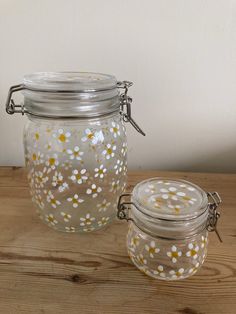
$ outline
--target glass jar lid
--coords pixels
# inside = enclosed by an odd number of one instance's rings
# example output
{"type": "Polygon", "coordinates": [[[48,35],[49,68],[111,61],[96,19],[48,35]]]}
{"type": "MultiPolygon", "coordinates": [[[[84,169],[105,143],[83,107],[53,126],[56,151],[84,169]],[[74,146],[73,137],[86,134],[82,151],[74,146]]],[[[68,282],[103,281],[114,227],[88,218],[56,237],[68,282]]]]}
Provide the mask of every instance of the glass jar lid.
{"type": "Polygon", "coordinates": [[[206,209],[208,204],[208,200],[206,192],[196,185],[187,181],[181,180],[158,178],[155,178],[143,181],[136,185],[132,194],[132,201],[142,212],[152,217],[161,219],[172,220],[188,220],[200,216],[206,209]]]}
{"type": "Polygon", "coordinates": [[[26,113],[36,116],[50,118],[71,118],[75,117],[84,118],[96,117],[120,111],[119,92],[116,79],[114,76],[100,73],[80,72],[37,72],[24,76],[23,83],[21,86],[22,92],[25,97],[24,105],[24,109],[26,113]]]}

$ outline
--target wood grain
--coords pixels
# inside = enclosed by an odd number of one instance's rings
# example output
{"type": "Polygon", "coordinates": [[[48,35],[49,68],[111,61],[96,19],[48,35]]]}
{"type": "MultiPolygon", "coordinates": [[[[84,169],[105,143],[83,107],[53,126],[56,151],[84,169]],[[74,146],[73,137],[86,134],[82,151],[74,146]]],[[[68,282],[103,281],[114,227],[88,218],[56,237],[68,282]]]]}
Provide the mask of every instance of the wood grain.
{"type": "Polygon", "coordinates": [[[0,280],[0,313],[48,313],[111,314],[115,313],[206,314],[236,314],[236,208],[236,175],[223,174],[173,173],[150,171],[143,172],[139,171],[129,173],[129,190],[138,182],[146,178],[155,176],[176,177],[189,180],[210,191],[217,190],[222,197],[223,201],[221,212],[222,216],[219,222],[219,227],[224,243],[219,243],[215,234],[210,234],[210,241],[208,258],[199,272],[193,277],[183,281],[175,282],[164,282],[152,279],[141,273],[133,266],[126,253],[126,242],[127,224],[123,222],[116,222],[103,231],[85,235],[67,234],[55,232],[40,222],[32,206],[27,185],[25,170],[21,168],[0,168],[0,280]]]}

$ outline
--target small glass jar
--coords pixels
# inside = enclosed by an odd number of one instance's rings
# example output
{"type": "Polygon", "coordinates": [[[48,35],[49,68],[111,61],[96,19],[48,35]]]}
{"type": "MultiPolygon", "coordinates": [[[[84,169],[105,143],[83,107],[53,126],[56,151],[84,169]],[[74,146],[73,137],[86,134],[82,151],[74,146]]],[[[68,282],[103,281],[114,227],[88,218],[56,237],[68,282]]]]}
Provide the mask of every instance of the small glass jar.
{"type": "Polygon", "coordinates": [[[207,255],[208,237],[208,231],[216,231],[216,225],[219,214],[216,210],[221,201],[217,192],[211,193],[207,193],[198,186],[183,180],[160,178],[146,180],[141,182],[134,187],[132,194],[125,194],[121,195],[118,205],[118,218],[129,220],[129,226],[127,238],[127,243],[128,253],[132,261],[137,268],[146,274],[154,278],[164,280],[174,280],[183,279],[195,274],[203,263],[207,255]],[[126,201],[125,198],[131,196],[131,201],[126,201]]]}
{"type": "MultiPolygon", "coordinates": [[[[28,179],[33,202],[41,219],[49,226],[57,230],[67,232],[87,232],[99,229],[111,222],[116,216],[116,207],[118,198],[126,186],[127,160],[127,146],[126,131],[124,121],[133,121],[130,112],[131,98],[127,96],[128,89],[132,84],[126,81],[118,83],[114,76],[95,73],[59,72],[54,73],[44,72],[25,75],[22,85],[13,86],[10,90],[6,106],[8,114],[19,112],[27,115],[28,121],[24,130],[24,142],[26,166],[28,174],[28,179]],[[12,99],[12,93],[21,90],[24,94],[24,106],[16,105],[12,99]],[[124,88],[124,93],[120,94],[120,88],[124,88]]],[[[143,132],[137,127],[138,131],[143,132]]]]}

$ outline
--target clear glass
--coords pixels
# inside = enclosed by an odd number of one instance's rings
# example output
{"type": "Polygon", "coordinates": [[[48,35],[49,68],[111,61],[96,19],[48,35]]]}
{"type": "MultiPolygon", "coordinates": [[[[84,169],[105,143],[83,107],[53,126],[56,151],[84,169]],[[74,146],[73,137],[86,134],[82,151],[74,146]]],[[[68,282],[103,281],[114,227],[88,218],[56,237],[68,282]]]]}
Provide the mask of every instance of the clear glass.
{"type": "Polygon", "coordinates": [[[57,230],[67,232],[87,232],[100,229],[112,221],[116,216],[117,199],[125,188],[127,168],[127,153],[126,130],[120,113],[111,114],[100,118],[68,119],[51,119],[37,118],[29,115],[29,120],[24,130],[24,137],[25,157],[29,183],[33,202],[41,219],[49,226],[57,230]]]}
{"type": "Polygon", "coordinates": [[[154,278],[164,280],[176,280],[183,279],[195,274],[201,266],[206,258],[208,242],[208,233],[206,229],[203,230],[196,235],[182,240],[173,240],[154,237],[141,230],[132,222],[130,222],[127,238],[127,243],[128,253],[135,266],[141,271],[154,278]]]}

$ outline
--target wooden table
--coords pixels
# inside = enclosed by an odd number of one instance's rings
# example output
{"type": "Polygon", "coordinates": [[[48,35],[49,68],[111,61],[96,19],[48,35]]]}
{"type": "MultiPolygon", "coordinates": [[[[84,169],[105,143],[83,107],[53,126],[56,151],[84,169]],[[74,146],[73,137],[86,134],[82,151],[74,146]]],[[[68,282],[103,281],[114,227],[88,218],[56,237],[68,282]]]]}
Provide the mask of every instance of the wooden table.
{"type": "Polygon", "coordinates": [[[86,235],[82,235],[58,233],[41,223],[32,207],[24,169],[23,168],[0,168],[0,313],[57,313],[75,314],[94,313],[98,314],[111,313],[156,313],[167,314],[171,313],[184,314],[236,314],[236,308],[236,192],[236,175],[218,174],[172,173],[153,171],[143,171],[131,172],[129,176],[129,191],[139,181],[149,177],[158,176],[178,177],[192,181],[207,190],[219,192],[223,199],[219,229],[224,242],[220,243],[213,232],[210,236],[210,241],[208,258],[199,272],[194,276],[184,281],[170,282],[165,282],[152,279],[143,274],[133,266],[126,253],[126,243],[127,223],[117,221],[105,230],[86,235]]]}

